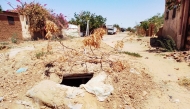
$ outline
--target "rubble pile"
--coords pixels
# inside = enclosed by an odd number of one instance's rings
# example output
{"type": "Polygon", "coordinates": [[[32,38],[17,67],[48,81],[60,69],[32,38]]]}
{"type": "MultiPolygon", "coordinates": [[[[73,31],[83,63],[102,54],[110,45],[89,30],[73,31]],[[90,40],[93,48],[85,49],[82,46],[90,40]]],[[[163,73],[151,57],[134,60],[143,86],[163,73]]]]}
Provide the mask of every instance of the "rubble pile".
{"type": "Polygon", "coordinates": [[[1,80],[0,89],[0,99],[1,97],[0,105],[1,107],[10,109],[19,108],[50,109],[54,108],[61,109],[65,108],[66,109],[72,108],[83,109],[98,109],[102,108],[106,109],[111,108],[113,109],[124,108],[142,107],[141,104],[147,97],[152,89],[154,89],[155,85],[152,81],[151,77],[147,74],[146,74],[144,69],[138,67],[136,68],[132,67],[128,61],[125,57],[126,55],[115,52],[114,49],[103,43],[101,43],[100,48],[96,49],[83,46],[82,39],[72,39],[61,42],[64,46],[57,42],[52,42],[48,43],[51,48],[50,53],[47,53],[47,42],[43,42],[39,44],[38,42],[34,42],[29,46],[33,46],[34,50],[21,50],[12,57],[7,59],[0,63],[2,67],[1,69],[0,82],[1,80]],[[60,84],[64,77],[81,74],[88,74],[93,72],[93,77],[86,84],[82,84],[78,87],[73,87],[60,84]]]}
{"type": "Polygon", "coordinates": [[[171,58],[175,60],[177,62],[190,62],[190,52],[189,51],[186,51],[182,52],[176,52],[168,54],[166,54],[164,58],[166,59],[171,58]]]}

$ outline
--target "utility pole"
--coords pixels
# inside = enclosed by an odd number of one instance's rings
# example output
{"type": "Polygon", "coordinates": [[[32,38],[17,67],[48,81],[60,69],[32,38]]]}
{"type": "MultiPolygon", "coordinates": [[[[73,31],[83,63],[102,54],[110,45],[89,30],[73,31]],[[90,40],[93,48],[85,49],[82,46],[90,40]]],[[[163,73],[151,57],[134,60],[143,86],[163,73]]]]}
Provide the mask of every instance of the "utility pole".
{"type": "Polygon", "coordinates": [[[86,32],[86,36],[89,36],[89,20],[87,20],[87,25],[86,32]]]}

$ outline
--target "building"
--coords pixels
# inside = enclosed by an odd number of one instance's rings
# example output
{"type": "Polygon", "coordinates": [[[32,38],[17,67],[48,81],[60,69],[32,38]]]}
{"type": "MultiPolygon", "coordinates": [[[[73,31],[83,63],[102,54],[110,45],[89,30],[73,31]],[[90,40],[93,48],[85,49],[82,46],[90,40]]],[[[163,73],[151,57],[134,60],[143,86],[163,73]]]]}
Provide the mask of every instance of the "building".
{"type": "MultiPolygon", "coordinates": [[[[190,13],[190,1],[188,0],[176,0],[176,2],[180,2],[180,5],[173,5],[175,6],[171,9],[168,9],[166,5],[165,10],[165,18],[163,28],[161,29],[162,31],[162,35],[160,36],[164,37],[171,36],[174,40],[176,43],[178,49],[183,50],[190,50],[190,13]]],[[[167,3],[168,0],[166,0],[167,3]]]]}
{"type": "Polygon", "coordinates": [[[64,29],[62,29],[62,31],[63,33],[61,34],[65,34],[67,36],[78,37],[82,36],[82,33],[80,33],[80,25],[68,24],[68,28],[64,29]]]}
{"type": "Polygon", "coordinates": [[[19,15],[18,13],[10,12],[2,11],[4,12],[0,12],[0,41],[10,40],[12,36],[13,37],[16,37],[18,39],[22,39],[22,27],[20,22],[19,15]]]}
{"type": "Polygon", "coordinates": [[[18,13],[12,12],[11,12],[4,11],[0,13],[0,41],[5,41],[9,40],[13,37],[21,40],[29,40],[31,39],[31,35],[28,28],[29,28],[29,19],[24,15],[19,15],[18,13]]]}

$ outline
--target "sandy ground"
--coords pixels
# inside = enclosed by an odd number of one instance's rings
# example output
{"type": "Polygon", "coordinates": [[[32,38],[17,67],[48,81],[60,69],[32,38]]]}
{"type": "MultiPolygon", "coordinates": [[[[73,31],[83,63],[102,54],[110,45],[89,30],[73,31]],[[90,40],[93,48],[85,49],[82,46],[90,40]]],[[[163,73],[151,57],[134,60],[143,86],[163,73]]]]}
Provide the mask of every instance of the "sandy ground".
{"type": "MultiPolygon", "coordinates": [[[[105,35],[100,49],[94,49],[95,56],[88,47],[84,47],[82,43],[83,38],[76,38],[69,40],[64,40],[63,44],[70,48],[74,49],[77,51],[70,50],[72,49],[63,48],[59,42],[51,42],[49,50],[52,52],[46,53],[47,46],[48,41],[28,41],[17,44],[11,44],[11,49],[0,50],[0,66],[1,64],[0,73],[0,109],[51,109],[56,107],[47,106],[48,98],[42,97],[43,104],[39,104],[35,102],[35,98],[30,98],[26,96],[27,91],[44,80],[51,80],[59,84],[62,80],[62,76],[78,72],[79,73],[93,72],[96,75],[103,70],[109,75],[105,82],[107,84],[111,84],[114,88],[114,92],[103,102],[99,102],[94,95],[88,93],[82,98],[72,99],[73,103],[79,102],[84,104],[83,109],[125,109],[134,109],[132,108],[141,109],[189,109],[190,105],[190,93],[185,87],[179,86],[177,82],[184,77],[190,77],[190,68],[187,63],[183,62],[180,63],[176,62],[172,59],[164,59],[163,55],[168,53],[151,53],[147,51],[155,49],[149,46],[149,37],[138,37],[127,35],[127,33],[119,33],[115,35],[105,35]],[[116,42],[116,41],[124,39],[124,46],[122,50],[132,52],[138,53],[143,57],[139,58],[117,53],[111,53],[116,42]],[[20,68],[27,68],[27,71],[20,73],[15,72],[20,68]],[[81,66],[85,63],[87,67],[81,66]],[[36,57],[40,55],[40,60],[36,57]],[[93,102],[93,105],[88,105],[93,102]],[[39,54],[43,52],[46,54],[39,54]],[[102,56],[101,60],[98,59],[102,56]],[[139,41],[136,39],[142,39],[139,41]],[[1,100],[2,96],[4,100],[1,100]],[[53,67],[46,67],[51,66],[53,67]]],[[[55,92],[52,92],[45,89],[38,89],[43,91],[51,98],[55,92]]],[[[57,101],[64,101],[64,97],[58,94],[56,100],[57,101]]],[[[49,87],[46,83],[43,87],[49,87]]],[[[57,92],[64,94],[64,92],[57,92]]],[[[59,109],[63,109],[61,106],[59,109]]]]}
{"type": "Polygon", "coordinates": [[[122,33],[117,35],[111,36],[105,36],[103,41],[109,45],[111,46],[118,40],[120,40],[124,38],[127,40],[124,45],[123,51],[126,51],[138,53],[143,57],[135,61],[147,67],[150,72],[148,73],[153,77],[154,83],[155,81],[158,85],[158,90],[154,90],[150,93],[152,94],[144,103],[146,109],[189,109],[190,105],[190,93],[186,88],[179,86],[177,82],[182,78],[185,77],[190,77],[190,68],[187,63],[183,62],[179,63],[172,59],[164,59],[162,54],[165,54],[163,53],[152,53],[146,52],[152,49],[152,50],[155,48],[150,48],[149,39],[151,38],[147,37],[143,37],[139,38],[138,37],[128,36],[126,38],[126,33],[122,33]],[[140,41],[136,41],[136,39],[143,39],[140,41]]]}

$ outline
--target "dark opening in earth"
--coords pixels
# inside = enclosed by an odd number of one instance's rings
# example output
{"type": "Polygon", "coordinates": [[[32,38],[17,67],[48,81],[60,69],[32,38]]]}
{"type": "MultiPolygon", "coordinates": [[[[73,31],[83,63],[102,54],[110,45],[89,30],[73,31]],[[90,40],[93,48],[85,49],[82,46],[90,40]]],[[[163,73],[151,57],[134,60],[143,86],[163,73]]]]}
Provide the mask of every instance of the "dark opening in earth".
{"type": "Polygon", "coordinates": [[[64,85],[75,87],[78,87],[82,84],[86,84],[93,76],[93,74],[78,74],[76,75],[75,75],[63,77],[61,84],[64,85]]]}

